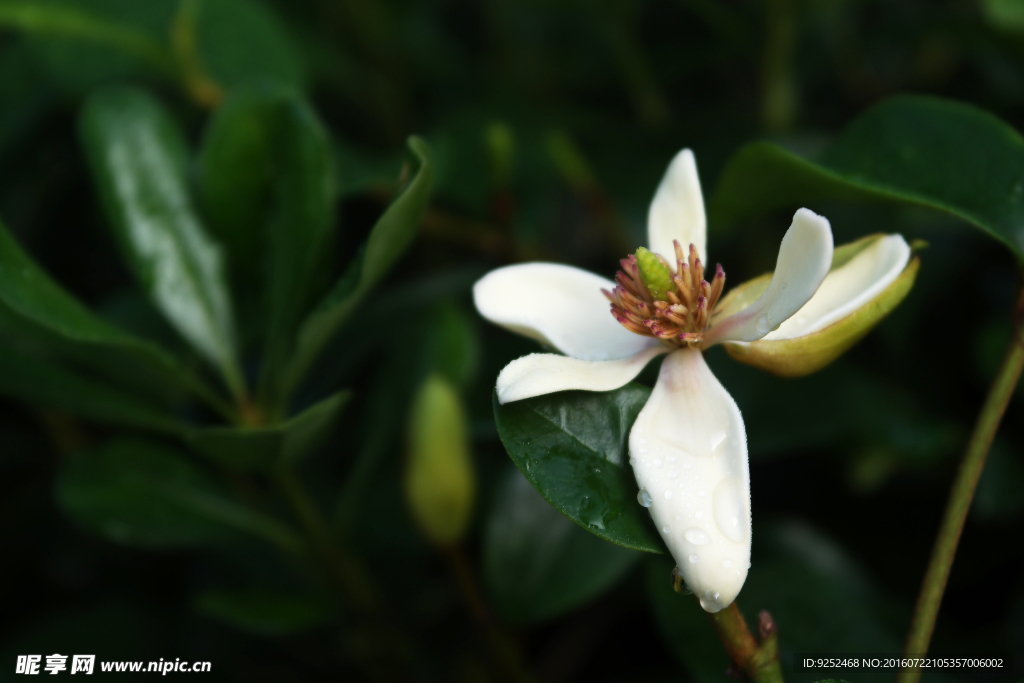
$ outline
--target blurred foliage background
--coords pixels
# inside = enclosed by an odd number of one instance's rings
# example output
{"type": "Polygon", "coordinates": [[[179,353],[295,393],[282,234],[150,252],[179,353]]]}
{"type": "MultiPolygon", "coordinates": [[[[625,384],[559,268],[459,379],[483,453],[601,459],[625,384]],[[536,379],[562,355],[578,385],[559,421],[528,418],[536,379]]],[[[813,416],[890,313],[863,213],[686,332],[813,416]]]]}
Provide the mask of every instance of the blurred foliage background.
{"type": "MultiPolygon", "coordinates": [[[[238,451],[234,432],[195,437],[97,418],[92,382],[71,402],[66,381],[10,354],[1,364],[0,448],[0,632],[3,667],[24,653],[96,653],[99,658],[212,660],[211,680],[294,681],[388,677],[391,665],[422,680],[722,680],[728,662],[697,603],[670,591],[670,560],[622,549],[589,535],[546,504],[515,470],[498,439],[491,411],[492,382],[505,363],[537,347],[476,318],[468,291],[492,267],[533,258],[570,263],[607,275],[643,241],[647,207],[668,160],[683,145],[695,149],[707,198],[728,158],[748,141],[767,138],[811,156],[864,108],[896,92],[925,92],[977,104],[1018,127],[1024,123],[1024,6],[1012,0],[766,0],[526,0],[74,0],[0,1],[0,216],[25,251],[58,283],[109,323],[170,350],[191,373],[214,377],[202,357],[144,295],[125,260],[97,172],[96,134],[82,108],[127,83],[149,94],[184,137],[183,176],[215,241],[225,248],[243,382],[278,399],[258,407],[253,424],[327,410],[288,477],[239,470],[228,456],[238,451]],[[273,330],[294,327],[352,263],[377,220],[417,171],[405,158],[410,133],[427,140],[434,190],[413,243],[352,312],[293,392],[277,392],[260,370],[285,361],[273,330]],[[286,504],[290,476],[305,482],[312,503],[373,588],[381,623],[369,628],[303,553],[288,555],[293,531],[316,526],[286,504]],[[266,262],[244,235],[298,214],[318,231],[308,288],[277,308],[265,298],[266,262]],[[412,517],[408,503],[430,485],[406,480],[409,453],[469,476],[453,516],[469,515],[455,542],[412,517]],[[171,484],[205,492],[214,480],[256,516],[226,533],[219,522],[152,504],[171,484]],[[420,392],[434,392],[470,445],[452,459],[424,451],[424,415],[420,392]],[[266,156],[218,167],[214,142],[235,144],[266,156]],[[247,126],[245,96],[286,112],[247,126]],[[379,640],[403,654],[383,667],[379,640]],[[290,189],[292,163],[313,174],[290,189]]],[[[838,244],[872,232],[893,231],[929,241],[917,285],[895,314],[836,364],[809,378],[782,381],[729,361],[715,348],[708,360],[743,412],[749,440],[754,521],[753,567],[739,601],[748,616],[768,608],[777,622],[788,681],[816,679],[791,667],[794,653],[898,653],[957,460],[1007,340],[1017,285],[1012,257],[981,234],[925,209],[834,202],[810,206],[831,220],[838,244]]],[[[1018,680],[1024,673],[1024,400],[1011,405],[981,481],[948,588],[931,652],[1005,656],[1009,667],[998,672],[928,675],[925,680],[1018,680]]],[[[735,284],[770,269],[794,206],[726,229],[710,216],[709,250],[735,284]]],[[[4,315],[3,344],[37,363],[68,362],[84,377],[103,375],[70,352],[44,345],[4,315]]],[[[219,417],[172,394],[149,397],[191,430],[216,429],[219,417]]],[[[893,673],[861,671],[853,680],[882,680],[893,673]]],[[[124,387],[134,377],[127,363],[115,382],[124,387]]],[[[115,139],[132,125],[106,122],[115,139]]]]}

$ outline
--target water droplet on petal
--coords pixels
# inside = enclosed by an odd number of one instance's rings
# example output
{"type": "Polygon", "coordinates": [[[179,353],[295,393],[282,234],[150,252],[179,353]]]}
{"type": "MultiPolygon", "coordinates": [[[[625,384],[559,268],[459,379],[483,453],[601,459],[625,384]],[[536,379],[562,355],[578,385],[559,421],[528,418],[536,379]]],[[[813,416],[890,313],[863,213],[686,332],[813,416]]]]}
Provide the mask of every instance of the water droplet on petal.
{"type": "Polygon", "coordinates": [[[669,525],[664,525],[662,528],[662,533],[666,534],[670,533],[671,529],[669,525]]]}
{"type": "Polygon", "coordinates": [[[748,524],[744,523],[747,518],[741,484],[739,478],[730,478],[721,482],[714,491],[712,505],[714,519],[721,532],[730,540],[734,542],[741,542],[746,539],[749,531],[748,524]]]}
{"type": "Polygon", "coordinates": [[[725,431],[719,430],[712,435],[710,442],[712,451],[717,451],[722,445],[726,441],[727,435],[725,431]]]}
{"type": "Polygon", "coordinates": [[[694,553],[690,555],[688,559],[692,563],[697,563],[699,559],[698,555],[694,553]]]}
{"type": "Polygon", "coordinates": [[[727,559],[722,562],[722,566],[725,568],[729,568],[733,566],[733,562],[727,559]]]}
{"type": "Polygon", "coordinates": [[[669,463],[674,463],[678,460],[677,456],[671,455],[670,455],[666,457],[666,461],[669,463]]]}
{"type": "Polygon", "coordinates": [[[664,494],[665,499],[667,500],[671,500],[674,496],[674,492],[670,490],[666,490],[664,494]]]}
{"type": "Polygon", "coordinates": [[[667,477],[670,479],[674,479],[678,477],[679,476],[677,471],[672,471],[668,473],[667,477]]]}
{"type": "Polygon", "coordinates": [[[767,314],[763,314],[757,319],[755,323],[755,328],[759,334],[764,335],[771,331],[770,323],[767,314]]]}
{"type": "Polygon", "coordinates": [[[709,535],[702,529],[695,527],[693,527],[686,530],[683,535],[686,540],[690,543],[697,546],[702,546],[707,544],[711,541],[709,535]]]}
{"type": "Polygon", "coordinates": [[[656,467],[661,467],[663,463],[661,459],[657,458],[656,457],[653,461],[653,465],[656,467]]]}
{"type": "Polygon", "coordinates": [[[646,489],[642,488],[638,491],[637,500],[640,505],[645,508],[649,508],[652,503],[652,499],[650,495],[646,489]]]}

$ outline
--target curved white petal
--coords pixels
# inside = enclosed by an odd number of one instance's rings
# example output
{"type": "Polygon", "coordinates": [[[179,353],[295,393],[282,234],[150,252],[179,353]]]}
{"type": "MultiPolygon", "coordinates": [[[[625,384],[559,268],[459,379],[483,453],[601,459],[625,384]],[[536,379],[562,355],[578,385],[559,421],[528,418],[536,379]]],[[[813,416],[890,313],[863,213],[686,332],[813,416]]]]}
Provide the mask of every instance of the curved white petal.
{"type": "Polygon", "coordinates": [[[845,264],[829,273],[817,291],[805,305],[777,329],[765,336],[764,340],[775,340],[795,338],[818,331],[843,318],[873,299],[890,285],[904,270],[911,256],[911,249],[901,235],[895,234],[880,238],[845,264]]]}
{"type": "Polygon", "coordinates": [[[695,245],[700,259],[706,263],[706,222],[705,209],[694,155],[690,149],[682,149],[671,162],[657,190],[648,213],[648,246],[650,250],[663,256],[671,263],[675,261],[673,241],[678,239],[685,251],[691,243],[695,245]]]}
{"type": "Polygon", "coordinates": [[[589,361],[553,354],[531,354],[512,361],[499,374],[496,387],[500,404],[566,390],[611,391],[625,385],[639,374],[650,360],[656,356],[669,351],[668,347],[660,344],[623,359],[608,361],[589,361]]]}
{"type": "Polygon", "coordinates": [[[674,352],[664,360],[656,386],[632,428],[629,439],[631,461],[638,484],[651,498],[650,512],[689,589],[695,593],[706,612],[717,612],[733,602],[745,581],[750,559],[751,527],[747,446],[743,421],[735,402],[714,376],[699,350],[687,349],[674,352]]]}
{"type": "Polygon", "coordinates": [[[723,341],[756,341],[777,328],[805,305],[813,296],[830,270],[833,254],[833,238],[828,220],[803,207],[795,213],[791,226],[782,240],[775,270],[767,288],[758,299],[745,309],[716,323],[705,335],[704,348],[723,341]]]}
{"type": "Polygon", "coordinates": [[[487,274],[473,286],[474,303],[483,317],[510,330],[548,344],[571,357],[586,360],[606,360],[626,358],[644,349],[660,345],[657,340],[629,332],[611,315],[609,303],[600,290],[613,290],[615,283],[575,267],[546,263],[529,263],[500,268],[487,274]]]}

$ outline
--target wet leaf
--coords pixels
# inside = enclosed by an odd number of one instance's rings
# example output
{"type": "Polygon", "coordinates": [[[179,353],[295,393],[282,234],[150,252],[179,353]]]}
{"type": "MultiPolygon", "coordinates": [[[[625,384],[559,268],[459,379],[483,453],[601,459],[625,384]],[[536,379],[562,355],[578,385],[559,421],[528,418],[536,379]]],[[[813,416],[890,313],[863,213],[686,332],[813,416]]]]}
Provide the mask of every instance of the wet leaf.
{"type": "Polygon", "coordinates": [[[628,432],[650,394],[650,389],[630,384],[611,392],[561,392],[501,405],[494,396],[494,414],[501,440],[512,459],[526,478],[555,508],[590,532],[625,547],[656,553],[664,552],[664,546],[647,512],[637,501],[638,488],[628,460],[628,432]]]}
{"type": "Polygon", "coordinates": [[[187,177],[188,152],[182,133],[168,112],[144,91],[123,87],[102,90],[90,98],[80,116],[80,131],[111,227],[141,286],[179,333],[220,370],[235,395],[243,391],[234,338],[234,317],[222,270],[220,248],[207,236],[189,197],[187,177]]]}

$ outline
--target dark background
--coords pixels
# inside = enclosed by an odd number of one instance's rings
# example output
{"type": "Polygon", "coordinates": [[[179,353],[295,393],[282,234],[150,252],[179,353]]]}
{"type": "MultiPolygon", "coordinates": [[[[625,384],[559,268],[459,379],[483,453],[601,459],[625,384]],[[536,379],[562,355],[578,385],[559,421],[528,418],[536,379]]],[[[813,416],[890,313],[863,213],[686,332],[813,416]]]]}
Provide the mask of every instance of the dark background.
{"type": "MultiPolygon", "coordinates": [[[[425,675],[435,680],[488,680],[447,566],[418,536],[398,496],[403,412],[431,303],[442,299],[468,319],[479,362],[463,398],[471,414],[480,493],[466,554],[478,565],[496,485],[510,467],[491,418],[490,389],[501,366],[535,346],[485,323],[473,314],[468,288],[487,269],[519,260],[556,260],[610,275],[619,259],[643,242],[647,204],[668,161],[684,145],[695,149],[706,197],[727,159],[747,141],[769,138],[811,155],[863,109],[896,92],[923,92],[973,103],[1020,127],[1024,113],[1024,15],[1014,2],[805,0],[733,1],[356,0],[287,2],[211,1],[199,35],[211,74],[227,86],[260,75],[303,88],[332,133],[340,176],[338,261],[343,263],[382,209],[410,132],[431,143],[439,171],[433,204],[416,243],[376,296],[394,305],[384,316],[368,312],[315,372],[325,385],[355,387],[357,398],[332,440],[309,466],[325,497],[345,474],[348,454],[381,421],[391,464],[370,493],[360,523],[361,546],[404,620],[426,645],[425,675]],[[354,347],[367,350],[359,363],[348,362],[354,347]]],[[[924,210],[849,204],[811,205],[831,220],[838,244],[881,230],[929,240],[916,286],[898,310],[849,354],[814,377],[784,381],[734,363],[717,349],[708,360],[743,412],[749,437],[754,524],[754,563],[739,602],[749,615],[768,607],[777,619],[786,667],[794,652],[898,653],[954,470],[1008,337],[1017,282],[1011,255],[977,231],[924,210]]],[[[48,409],[0,400],[0,632],[4,677],[15,654],[95,651],[100,658],[187,658],[213,661],[211,680],[353,680],[329,627],[285,635],[257,635],[203,615],[190,602],[199,586],[278,571],[260,549],[156,552],[116,545],[80,530],[53,504],[53,477],[68,449],[112,432],[48,409]]],[[[132,81],[157,93],[198,141],[207,113],[142,61],[101,44],[10,27],[0,31],[0,216],[27,249],[57,280],[92,307],[137,329],[151,324],[103,221],[75,129],[82,98],[106,81],[132,81]]],[[[964,672],[924,680],[1016,680],[1024,675],[1024,393],[1019,388],[997,437],[967,523],[933,641],[933,654],[1005,656],[1008,668],[996,673],[964,672]]],[[[703,679],[698,661],[718,672],[719,647],[698,615],[680,632],[648,601],[647,582],[667,581],[669,567],[638,557],[602,595],[549,619],[502,618],[542,681],[703,679]]],[[[709,225],[709,251],[735,284],[770,269],[793,207],[725,231],[709,225]]],[[[136,26],[162,40],[176,2],[84,0],[70,5],[136,26]]],[[[891,680],[895,672],[843,674],[851,680],[891,680]]],[[[817,680],[813,673],[787,671],[791,680],[817,680]]]]}

